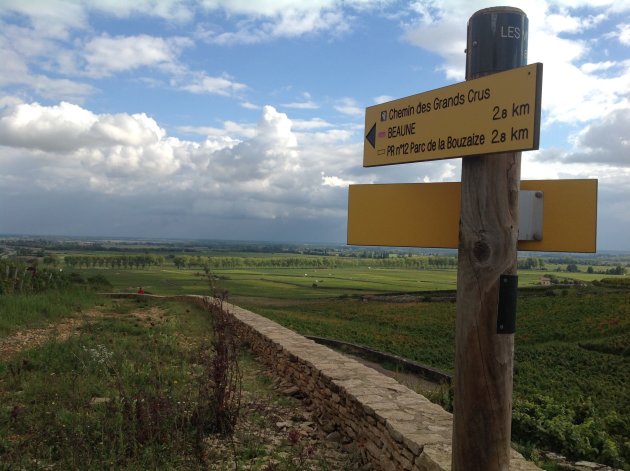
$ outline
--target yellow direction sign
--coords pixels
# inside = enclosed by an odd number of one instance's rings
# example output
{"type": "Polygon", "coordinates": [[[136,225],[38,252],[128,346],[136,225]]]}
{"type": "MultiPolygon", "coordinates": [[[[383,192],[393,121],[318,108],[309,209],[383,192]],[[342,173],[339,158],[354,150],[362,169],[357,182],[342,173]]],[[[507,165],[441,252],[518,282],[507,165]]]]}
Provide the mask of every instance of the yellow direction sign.
{"type": "MultiPolygon", "coordinates": [[[[446,248],[458,248],[460,208],[460,183],[451,183],[407,184],[381,184],[351,185],[349,191],[347,244],[354,245],[446,248]]],[[[526,251],[567,252],[596,252],[597,196],[597,180],[584,180],[537,180],[521,182],[521,190],[540,191],[544,196],[541,240],[518,241],[518,249],[526,251]]]]}
{"type": "Polygon", "coordinates": [[[540,107],[542,83],[542,63],[531,65],[506,71],[366,108],[364,151],[364,167],[388,165],[459,157],[472,155],[538,149],[540,130],[540,107]]]}

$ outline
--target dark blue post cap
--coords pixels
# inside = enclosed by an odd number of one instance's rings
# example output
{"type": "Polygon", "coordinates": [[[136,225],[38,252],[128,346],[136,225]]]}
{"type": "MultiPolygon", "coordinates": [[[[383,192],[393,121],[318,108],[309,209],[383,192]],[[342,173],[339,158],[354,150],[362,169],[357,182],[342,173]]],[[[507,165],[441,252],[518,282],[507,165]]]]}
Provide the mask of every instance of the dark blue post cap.
{"type": "Polygon", "coordinates": [[[527,65],[528,19],[526,15],[522,10],[512,7],[493,7],[480,10],[473,14],[469,20],[468,24],[466,58],[466,80],[479,76],[511,69],[527,65]]]}

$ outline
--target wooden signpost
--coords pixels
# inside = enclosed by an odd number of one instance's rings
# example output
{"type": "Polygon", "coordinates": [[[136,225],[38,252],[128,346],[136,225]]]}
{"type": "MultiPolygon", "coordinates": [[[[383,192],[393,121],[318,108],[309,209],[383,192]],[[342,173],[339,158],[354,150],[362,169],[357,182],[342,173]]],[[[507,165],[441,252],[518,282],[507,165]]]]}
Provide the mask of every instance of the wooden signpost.
{"type": "Polygon", "coordinates": [[[542,64],[527,65],[528,19],[519,8],[497,7],[478,11],[469,19],[466,58],[466,82],[367,108],[364,148],[364,167],[459,157],[463,157],[461,183],[389,185],[354,185],[349,190],[348,244],[427,247],[458,247],[458,261],[452,470],[457,471],[508,471],[510,458],[513,358],[517,289],[517,250],[595,252],[597,182],[593,180],[545,181],[520,182],[520,151],[538,149],[542,74],[542,64]]]}

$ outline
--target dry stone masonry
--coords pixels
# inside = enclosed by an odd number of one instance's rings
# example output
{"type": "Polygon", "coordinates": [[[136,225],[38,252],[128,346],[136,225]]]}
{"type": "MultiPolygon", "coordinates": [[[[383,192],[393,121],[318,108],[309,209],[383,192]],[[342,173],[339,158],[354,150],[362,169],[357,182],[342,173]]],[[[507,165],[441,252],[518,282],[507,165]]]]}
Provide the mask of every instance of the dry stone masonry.
{"type": "MultiPolygon", "coordinates": [[[[451,453],[452,415],[430,401],[394,380],[358,362],[304,337],[264,317],[231,304],[223,305],[236,320],[239,336],[252,350],[280,376],[291,383],[310,399],[323,416],[331,432],[337,432],[344,437],[344,442],[351,443],[375,469],[396,471],[401,470],[444,471],[451,469],[451,453]]],[[[513,450],[510,466],[511,471],[535,471],[540,469],[513,450]]],[[[195,298],[196,302],[202,302],[202,298],[195,298]]]]}

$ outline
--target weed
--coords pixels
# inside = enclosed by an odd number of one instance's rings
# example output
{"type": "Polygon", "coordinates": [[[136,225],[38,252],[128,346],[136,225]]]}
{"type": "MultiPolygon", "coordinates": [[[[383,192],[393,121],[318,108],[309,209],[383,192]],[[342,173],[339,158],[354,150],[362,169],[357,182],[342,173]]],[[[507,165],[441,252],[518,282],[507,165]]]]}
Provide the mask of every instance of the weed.
{"type": "Polygon", "coordinates": [[[446,410],[450,412],[453,412],[454,389],[452,385],[445,384],[441,384],[439,387],[432,391],[425,392],[424,394],[430,401],[439,405],[446,410]]]}
{"type": "MultiPolygon", "coordinates": [[[[242,384],[242,375],[238,364],[239,348],[234,329],[233,320],[224,307],[225,297],[208,299],[205,303],[206,311],[210,313],[212,321],[214,334],[210,345],[202,345],[198,355],[197,362],[201,367],[201,371],[197,378],[198,394],[196,404],[192,411],[191,422],[195,429],[195,448],[198,458],[202,462],[206,461],[203,444],[206,434],[217,434],[231,439],[238,419],[240,411],[242,384]]],[[[238,460],[235,445],[232,440],[232,454],[237,468],[238,460]]]]}

